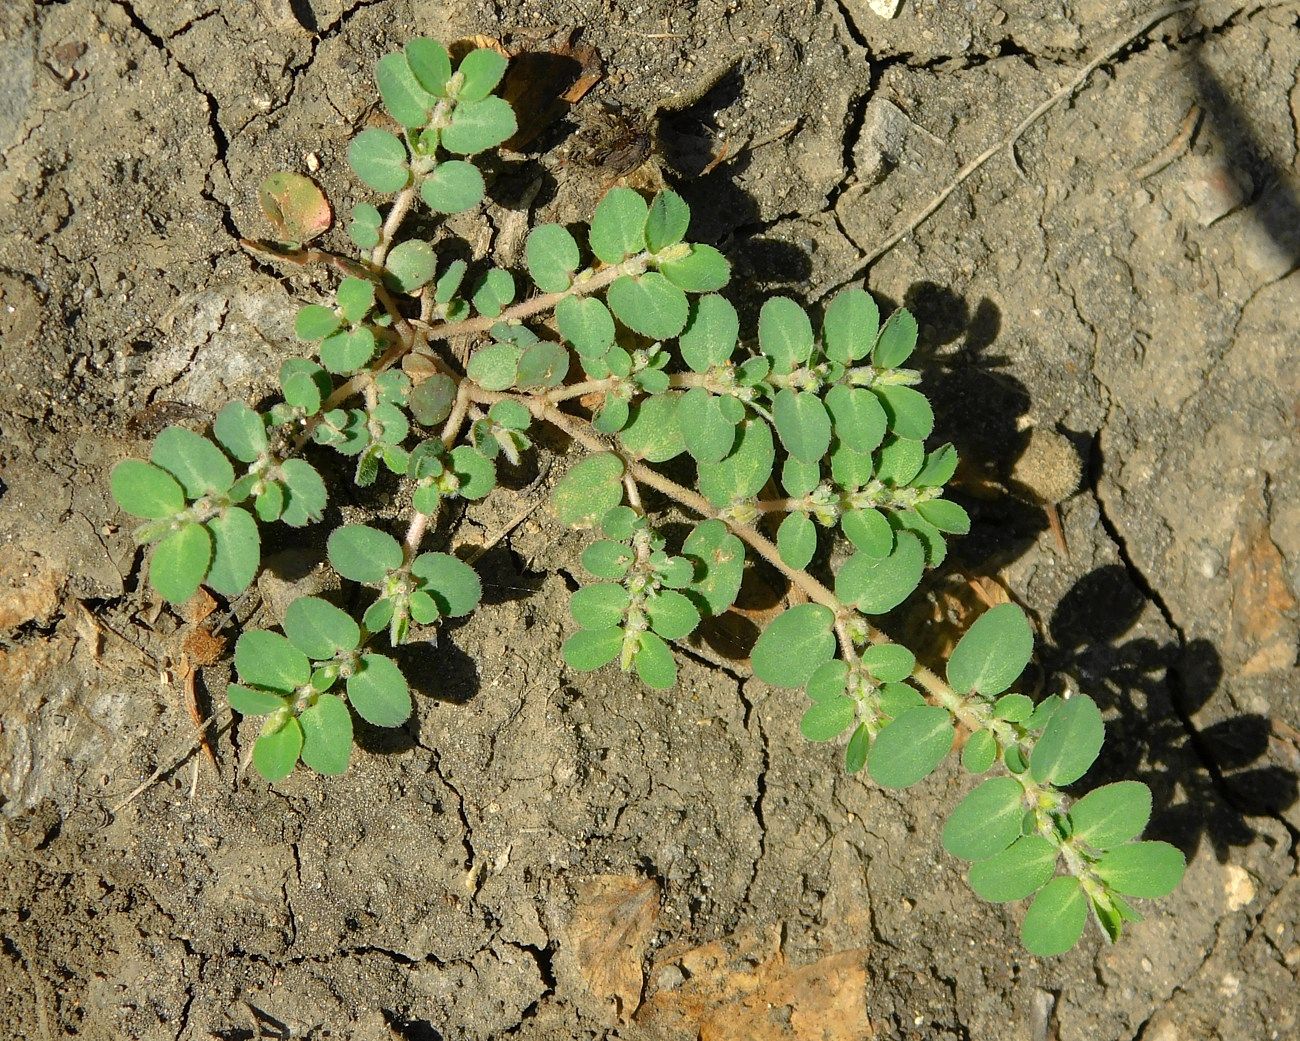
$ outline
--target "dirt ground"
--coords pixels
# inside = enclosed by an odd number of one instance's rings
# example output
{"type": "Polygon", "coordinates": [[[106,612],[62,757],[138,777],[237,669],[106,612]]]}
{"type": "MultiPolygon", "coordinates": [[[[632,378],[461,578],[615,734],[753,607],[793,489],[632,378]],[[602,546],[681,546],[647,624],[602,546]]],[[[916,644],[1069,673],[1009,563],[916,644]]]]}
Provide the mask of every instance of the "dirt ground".
{"type": "MultiPolygon", "coordinates": [[[[315,170],[341,210],[356,196],[343,156],[349,136],[373,114],[372,62],[408,38],[581,25],[606,74],[568,123],[605,101],[642,120],[658,101],[725,73],[697,102],[659,119],[663,172],[697,208],[697,234],[734,258],[738,303],[837,284],[978,154],[1158,6],[1129,0],[907,0],[892,21],[858,1],[655,0],[73,0],[0,3],[0,1035],[5,1038],[708,1039],[1010,1038],[1194,1040],[1299,1038],[1300,882],[1297,878],[1300,688],[1295,670],[1300,553],[1297,350],[1300,333],[1300,8],[1213,2],[1163,20],[979,170],[937,212],[871,266],[867,282],[882,301],[915,309],[942,434],[962,448],[974,526],[931,585],[931,600],[977,576],[995,576],[1035,615],[1041,682],[1086,690],[1114,721],[1091,783],[1136,775],[1157,795],[1152,831],[1189,855],[1186,883],[1115,947],[1090,936],[1067,957],[1043,962],[1018,946],[1019,907],[981,904],[938,842],[944,812],[969,784],[953,764],[901,795],[843,776],[838,750],[801,741],[799,696],[764,687],[725,645],[684,653],[679,689],[659,695],[612,671],[579,677],[560,665],[568,573],[582,543],[539,508],[480,561],[489,605],[405,661],[421,692],[413,721],[395,735],[364,730],[352,770],[336,780],[303,772],[272,788],[241,767],[254,735],[224,708],[225,663],[203,670],[197,692],[218,713],[217,770],[194,751],[176,665],[185,624],[141,589],[141,556],[105,491],[107,470],[171,421],[203,424],[230,397],[259,401],[292,345],[293,300],[314,282],[255,263],[237,239],[265,234],[254,190],[275,169],[315,170]],[[1061,507],[1068,552],[1061,552],[1041,511],[986,486],[1005,477],[1032,424],[1065,432],[1086,460],[1084,487],[1061,507]]],[[[542,176],[533,219],[577,219],[606,175],[547,146],[502,166],[491,212],[461,229],[481,248],[503,249],[525,215],[509,186],[542,176]]],[[[451,544],[483,543],[546,493],[528,474],[459,519],[451,544]]],[[[274,544],[276,571],[235,608],[235,625],[312,573],[321,545],[274,544]]],[[[332,518],[400,515],[396,484],[377,503],[336,502],[332,518]]],[[[894,624],[913,633],[930,601],[894,624]]]]}

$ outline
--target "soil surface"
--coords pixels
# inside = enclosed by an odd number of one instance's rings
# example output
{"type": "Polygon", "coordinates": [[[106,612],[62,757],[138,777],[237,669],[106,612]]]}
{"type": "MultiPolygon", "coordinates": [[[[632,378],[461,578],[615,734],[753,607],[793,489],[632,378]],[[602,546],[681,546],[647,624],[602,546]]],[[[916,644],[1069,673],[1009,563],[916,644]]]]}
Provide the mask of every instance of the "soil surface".
{"type": "MultiPolygon", "coordinates": [[[[920,317],[926,386],[967,463],[960,490],[976,521],[919,603],[891,627],[922,639],[925,617],[945,619],[973,581],[998,582],[1034,614],[1042,688],[1071,684],[1096,698],[1112,721],[1105,753],[1084,784],[1139,776],[1157,795],[1152,832],[1186,851],[1187,881],[1113,948],[1091,933],[1069,956],[1043,962],[1018,945],[1019,906],[980,903],[938,841],[943,816],[970,783],[952,762],[911,792],[886,793],[841,772],[839,749],[802,742],[800,697],[751,680],[741,646],[687,648],[677,691],[654,694],[616,671],[577,676],[559,664],[569,574],[582,544],[545,511],[551,453],[454,522],[446,542],[483,545],[527,513],[480,561],[489,604],[405,660],[421,693],[413,721],[395,735],[366,731],[348,775],[326,780],[305,771],[271,788],[242,766],[255,733],[224,708],[225,658],[197,675],[198,704],[217,713],[216,768],[195,751],[179,659],[188,624],[141,587],[142,556],[106,492],[106,472],[172,421],[202,426],[227,399],[262,400],[292,340],[294,302],[324,284],[312,273],[272,270],[239,248],[239,237],[266,235],[255,186],[274,169],[312,170],[343,212],[357,194],[343,158],[350,135],[376,115],[370,71],[376,58],[416,34],[455,38],[579,26],[605,69],[600,86],[528,153],[501,164],[488,213],[458,226],[478,252],[508,255],[527,219],[576,219],[619,171],[569,158],[571,130],[606,103],[658,140],[656,171],[696,206],[696,233],[733,257],[738,304],[835,285],[1079,69],[1158,12],[1135,0],[908,0],[886,21],[864,1],[420,0],[10,0],[0,6],[0,1025],[3,1038],[173,1039],[814,1038],[1250,1039],[1299,1037],[1300,885],[1296,872],[1300,712],[1296,657],[1300,546],[1297,347],[1300,343],[1300,20],[1295,3],[1206,3],[1162,20],[1002,150],[866,272],[873,292],[920,317]],[[1039,509],[1004,491],[1031,427],[1064,433],[1084,459],[1083,486],[1061,506],[1065,552],[1039,509]]],[[[272,545],[274,571],[232,607],[224,634],[321,578],[319,535],[272,545]]],[[[400,516],[400,487],[382,485],[376,498],[335,501],[330,519],[400,516]]]]}

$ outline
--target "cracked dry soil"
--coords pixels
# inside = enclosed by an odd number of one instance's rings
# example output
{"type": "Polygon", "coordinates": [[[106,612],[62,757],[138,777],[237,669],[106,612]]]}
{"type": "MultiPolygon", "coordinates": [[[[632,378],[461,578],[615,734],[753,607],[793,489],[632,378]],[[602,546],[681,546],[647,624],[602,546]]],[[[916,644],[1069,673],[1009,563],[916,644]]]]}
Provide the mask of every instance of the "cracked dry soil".
{"type": "MultiPolygon", "coordinates": [[[[606,67],[594,97],[639,113],[723,66],[732,69],[713,90],[660,125],[668,176],[697,208],[699,234],[735,259],[737,304],[833,282],[1082,65],[1157,6],[1128,0],[906,1],[896,20],[880,21],[861,0],[774,5],[743,0],[502,0],[490,5],[413,0],[11,0],[0,7],[0,1029],[3,1038],[868,1038],[1297,1038],[1300,715],[1295,665],[1300,549],[1296,353],[1300,307],[1300,17],[1294,4],[1205,3],[1142,36],[984,168],[868,273],[874,292],[919,314],[927,387],[968,468],[961,492],[976,519],[920,605],[889,623],[921,639],[921,616],[969,578],[996,576],[1036,617],[1040,683],[1071,683],[1096,697],[1112,720],[1108,747],[1085,784],[1137,775],[1157,794],[1152,831],[1188,853],[1187,882],[1115,948],[1091,936],[1067,957],[1044,963],[1018,948],[1019,908],[979,904],[937,841],[944,811],[970,784],[952,764],[902,796],[841,775],[837,750],[801,742],[798,697],[753,682],[728,639],[686,650],[678,691],[659,696],[616,674],[573,676],[557,660],[566,627],[566,573],[582,544],[538,509],[480,561],[489,605],[407,659],[421,692],[414,720],[397,735],[364,732],[353,770],[336,781],[301,774],[272,789],[239,768],[253,735],[221,708],[227,664],[202,670],[200,703],[218,711],[217,770],[195,756],[174,673],[184,622],[141,592],[141,557],[104,491],[107,470],[169,422],[205,423],[229,397],[258,401],[291,343],[293,300],[318,288],[310,274],[269,271],[238,249],[237,237],[263,235],[254,188],[270,170],[314,168],[340,209],[356,197],[342,156],[350,134],[374,116],[370,70],[376,57],[416,33],[445,37],[579,24],[606,67]],[[825,986],[848,1002],[819,1004],[815,986],[727,1033],[728,1005],[667,1018],[647,1015],[693,985],[673,959],[692,948],[768,930],[784,966],[852,966],[825,986]],[[585,880],[611,874],[657,883],[641,993],[618,1011],[589,987],[568,931],[585,880]],[[1039,511],[994,490],[1024,443],[1026,421],[1066,432],[1087,462],[1084,486],[1061,509],[1069,553],[1060,552],[1039,511]],[[701,173],[725,141],[734,158],[701,173]],[[125,801],[159,767],[160,781],[125,801]]],[[[457,226],[479,253],[507,251],[523,182],[543,176],[532,218],[579,220],[604,175],[541,150],[498,168],[489,214],[457,226]]],[[[482,543],[543,495],[549,471],[543,462],[453,523],[451,545],[482,543]]],[[[321,546],[279,543],[275,575],[235,607],[231,630],[311,576],[321,546]]],[[[364,505],[341,493],[331,518],[395,520],[404,506],[395,485],[364,505]]],[[[736,986],[756,962],[739,955],[724,977],[736,986]]]]}

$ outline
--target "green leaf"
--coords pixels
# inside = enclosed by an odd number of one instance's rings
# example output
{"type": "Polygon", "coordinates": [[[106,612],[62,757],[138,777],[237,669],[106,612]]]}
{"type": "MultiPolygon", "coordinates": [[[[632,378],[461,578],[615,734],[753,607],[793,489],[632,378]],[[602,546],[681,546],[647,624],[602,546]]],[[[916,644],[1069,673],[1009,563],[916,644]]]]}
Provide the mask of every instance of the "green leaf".
{"type": "Polygon", "coordinates": [[[811,464],[819,462],[826,454],[830,446],[831,422],[825,406],[816,394],[809,392],[796,392],[787,387],[777,393],[773,402],[773,418],[782,443],[790,454],[798,460],[811,464]]]}
{"type": "Polygon", "coordinates": [[[925,706],[926,702],[919,692],[909,684],[900,682],[889,682],[882,685],[879,691],[879,704],[882,715],[894,719],[911,709],[925,706]]]}
{"type": "Polygon", "coordinates": [[[358,667],[348,679],[346,685],[348,700],[361,718],[375,726],[396,728],[411,716],[412,703],[407,683],[396,662],[384,655],[370,653],[362,656],[358,667]]]}
{"type": "Polygon", "coordinates": [[[260,564],[260,537],[256,521],[246,510],[229,506],[205,524],[212,539],[213,553],[206,581],[207,586],[223,596],[232,597],[241,593],[252,583],[260,564]]]}
{"type": "Polygon", "coordinates": [[[927,777],[950,751],[954,736],[953,724],[947,711],[931,705],[906,709],[876,735],[869,763],[869,774],[882,787],[899,789],[908,787],[927,777]]]}
{"type": "Polygon", "coordinates": [[[657,193],[650,205],[645,226],[645,244],[651,252],[657,252],[683,240],[689,227],[690,215],[689,207],[679,194],[666,189],[657,193]]]}
{"type": "Polygon", "coordinates": [[[527,238],[525,260],[532,279],[543,292],[563,292],[570,287],[581,260],[578,244],[567,229],[557,224],[542,224],[534,228],[527,238]]]}
{"type": "Polygon", "coordinates": [[[1162,898],[1172,893],[1182,879],[1185,869],[1185,860],[1180,850],[1165,841],[1144,841],[1119,846],[1105,853],[1094,865],[1095,872],[1111,888],[1124,895],[1150,899],[1162,898]]]}
{"type": "Polygon", "coordinates": [[[942,832],[942,844],[953,856],[970,861],[983,860],[1002,852],[1020,837],[1024,805],[1024,791],[1019,782],[1010,777],[996,777],[985,781],[973,790],[958,804],[949,817],[942,832]]]}
{"type": "Polygon", "coordinates": [[[743,578],[745,555],[744,544],[719,520],[706,520],[695,527],[683,543],[682,552],[699,563],[697,578],[689,589],[707,615],[716,616],[728,610],[735,601],[743,578]]]}
{"type": "Polygon", "coordinates": [[[632,659],[636,673],[646,685],[654,689],[669,689],[676,683],[677,668],[670,649],[663,639],[651,632],[645,632],[640,635],[640,646],[632,659]]]}
{"type": "Polygon", "coordinates": [[[844,694],[846,690],[849,667],[845,661],[836,658],[826,662],[819,666],[809,679],[805,691],[808,697],[814,701],[825,701],[834,699],[844,694]]]}
{"type": "Polygon", "coordinates": [[[541,389],[555,387],[562,383],[568,371],[570,353],[565,347],[552,341],[541,341],[527,348],[519,359],[517,385],[524,389],[541,389]]]}
{"type": "Polygon", "coordinates": [[[410,175],[407,149],[401,140],[391,133],[375,128],[361,130],[353,139],[348,148],[348,161],[360,180],[370,188],[385,194],[398,192],[408,185],[410,175]]]}
{"type": "Polygon", "coordinates": [[[507,343],[492,343],[475,351],[468,361],[467,374],[470,379],[484,389],[491,391],[501,391],[514,386],[518,376],[518,364],[521,352],[517,346],[507,343]]]}
{"type": "Polygon", "coordinates": [[[611,627],[604,629],[585,629],[573,634],[564,642],[561,653],[564,660],[570,667],[580,672],[594,671],[615,660],[622,650],[625,636],[621,628],[611,627]]]}
{"type": "Polygon", "coordinates": [[[457,259],[451,262],[438,279],[435,286],[434,299],[438,305],[447,305],[452,301],[460,287],[464,276],[468,268],[466,261],[457,259]]]}
{"type": "Polygon", "coordinates": [[[902,603],[918,586],[925,567],[925,552],[919,540],[911,532],[898,533],[894,551],[884,558],[874,558],[864,553],[856,553],[843,564],[835,580],[835,590],[838,597],[855,606],[865,614],[883,614],[902,603]]]}
{"type": "Polygon", "coordinates": [[[970,529],[970,519],[965,510],[958,504],[944,499],[934,499],[920,502],[915,506],[916,511],[922,518],[941,531],[959,535],[967,534],[970,529]]]}
{"type": "Polygon", "coordinates": [[[556,306],[555,313],[558,330],[563,338],[574,346],[581,356],[602,357],[615,340],[615,327],[613,319],[603,302],[593,297],[566,297],[556,306]]]}
{"type": "Polygon", "coordinates": [[[466,211],[478,206],[485,196],[485,183],[481,172],[471,163],[461,160],[447,160],[437,166],[420,184],[420,196],[433,212],[452,214],[466,211]]]}
{"type": "Polygon", "coordinates": [[[875,460],[871,454],[856,452],[841,442],[837,442],[833,447],[830,458],[832,480],[843,489],[852,490],[864,487],[871,481],[875,473],[875,460]]]}
{"type": "Polygon", "coordinates": [[[827,307],[823,319],[822,334],[826,355],[832,360],[847,366],[869,354],[875,343],[879,326],[879,309],[873,298],[861,288],[849,288],[836,295],[827,307]]]}
{"type": "Polygon", "coordinates": [[[449,468],[456,476],[460,483],[456,493],[462,498],[473,501],[485,497],[496,485],[496,468],[493,461],[471,446],[461,445],[451,450],[449,468]]]}
{"type": "Polygon", "coordinates": [[[976,732],[969,737],[962,751],[962,765],[968,771],[974,774],[981,774],[991,768],[997,757],[997,740],[990,731],[982,730],[976,732]]]}
{"type": "Polygon", "coordinates": [[[362,250],[371,250],[379,244],[382,219],[377,208],[371,203],[359,203],[352,207],[352,218],[348,227],[348,235],[355,245],[362,250]]]}
{"type": "Polygon", "coordinates": [[[734,447],[736,439],[736,425],[727,416],[721,401],[704,388],[695,386],[680,397],[677,409],[677,418],[687,450],[698,462],[715,463],[726,457],[734,447]]]}
{"type": "Polygon", "coordinates": [[[152,587],[171,604],[183,604],[193,596],[208,571],[213,555],[212,537],[203,525],[187,521],[177,530],[160,541],[153,554],[149,570],[149,580],[152,587]]]}
{"type": "Polygon", "coordinates": [[[1068,785],[1082,776],[1096,759],[1104,739],[1104,726],[1100,712],[1095,703],[1085,695],[1077,694],[1063,702],[1054,713],[1033,749],[1030,760],[1030,771],[1035,780],[1057,786],[1068,785]]]}
{"type": "Polygon", "coordinates": [[[589,231],[589,243],[593,253],[605,264],[617,264],[629,256],[644,251],[646,237],[645,230],[650,209],[639,194],[628,188],[614,188],[605,195],[596,206],[589,231]]]}
{"type": "Polygon", "coordinates": [[[664,589],[647,599],[646,608],[652,630],[665,640],[681,640],[694,631],[700,621],[700,614],[692,602],[683,594],[671,589],[664,589]]]}
{"type": "Polygon", "coordinates": [[[191,500],[196,499],[204,495],[225,492],[234,482],[234,471],[229,459],[209,440],[183,427],[171,425],[161,433],[154,442],[150,457],[152,463],[168,472],[178,480],[191,500]]]}
{"type": "Polygon", "coordinates": [[[411,413],[414,419],[423,426],[430,427],[442,424],[449,416],[455,400],[457,390],[456,385],[448,375],[436,373],[417,385],[411,390],[408,401],[411,413]]]}
{"type": "Polygon", "coordinates": [[[1022,723],[1028,720],[1034,709],[1033,701],[1028,697],[1022,694],[1009,694],[1001,697],[995,702],[993,714],[995,719],[1002,719],[1018,723],[1022,723]]]}
{"type": "Polygon", "coordinates": [[[303,732],[297,719],[288,717],[280,728],[270,733],[263,733],[256,741],[253,752],[253,766],[263,778],[272,782],[282,779],[291,773],[298,760],[303,744],[303,732]]]}
{"type": "Polygon", "coordinates": [[[759,320],[759,343],[762,353],[772,360],[773,371],[777,373],[787,373],[809,362],[814,342],[813,330],[807,314],[796,302],[784,297],[769,298],[762,306],[759,320]]]}
{"type": "Polygon", "coordinates": [[[904,646],[893,643],[884,643],[871,646],[862,652],[860,660],[874,678],[882,682],[897,682],[908,678],[915,667],[916,661],[912,652],[904,646]]]}
{"type": "Polygon", "coordinates": [[[895,539],[894,529],[880,511],[874,509],[851,510],[841,515],[840,526],[845,535],[860,552],[871,558],[885,558],[893,551],[895,539]]]}
{"type": "Polygon", "coordinates": [[[336,299],[340,313],[346,322],[354,324],[363,320],[373,307],[375,302],[375,288],[373,283],[367,279],[349,277],[342,279],[336,292],[336,299]]]}
{"type": "Polygon", "coordinates": [[[1021,927],[1022,942],[1030,952],[1041,957],[1050,957],[1064,953],[1074,946],[1082,935],[1086,923],[1088,902],[1077,879],[1071,876],[1060,876],[1046,884],[1030,906],[1021,927]]]}
{"type": "Polygon", "coordinates": [[[581,561],[584,568],[598,578],[613,579],[621,579],[626,573],[633,559],[632,551],[623,544],[609,540],[601,540],[591,545],[582,553],[581,561]]]}
{"type": "Polygon", "coordinates": [[[477,573],[470,565],[450,554],[438,552],[428,552],[418,555],[411,565],[411,574],[421,581],[421,589],[432,596],[441,614],[447,617],[462,617],[471,613],[479,604],[482,594],[481,582],[477,573]]]}
{"type": "Polygon", "coordinates": [[[124,511],[134,516],[146,519],[160,519],[171,516],[183,510],[186,504],[183,490],[175,478],[158,467],[140,460],[126,459],[115,466],[110,477],[110,486],[113,497],[124,511]]]}
{"type": "Polygon", "coordinates": [[[337,332],[326,338],[320,345],[319,356],[322,366],[331,373],[340,374],[351,373],[365,366],[373,356],[376,344],[373,332],[365,326],[353,330],[337,332]]]}
{"type": "Polygon", "coordinates": [[[241,683],[290,695],[310,681],[311,667],[307,657],[302,651],[292,645],[286,637],[264,630],[250,630],[243,633],[236,643],[235,664],[241,683]]]}
{"type": "Polygon", "coordinates": [[[856,702],[851,698],[844,695],[825,700],[817,701],[804,713],[799,725],[803,737],[811,742],[825,742],[835,739],[854,723],[857,709],[856,702]]]}
{"type": "Polygon", "coordinates": [[[328,537],[327,549],[330,563],[342,577],[364,584],[377,584],[383,580],[389,571],[399,568],[403,561],[402,547],[394,537],[389,534],[361,524],[348,524],[337,529],[328,537]]]}
{"type": "Polygon", "coordinates": [[[613,314],[629,329],[653,340],[666,340],[676,336],[684,329],[689,313],[687,298],[682,291],[657,272],[649,272],[638,276],[623,275],[608,288],[606,300],[613,314]]]}
{"type": "Polygon", "coordinates": [[[461,102],[478,101],[488,97],[501,81],[507,66],[507,59],[493,48],[476,48],[468,53],[458,67],[458,74],[463,78],[463,82],[455,97],[461,102]]]}
{"type": "Polygon", "coordinates": [[[513,278],[508,271],[498,268],[491,268],[484,276],[472,296],[473,305],[478,312],[489,317],[498,317],[507,306],[513,301],[516,289],[513,278]]]}
{"type": "Polygon", "coordinates": [[[804,463],[788,455],[782,465],[781,484],[789,496],[798,498],[810,494],[820,483],[822,475],[821,465],[804,463]]]}
{"type": "Polygon", "coordinates": [[[391,53],[380,59],[376,66],[376,80],[385,108],[398,123],[407,128],[421,128],[427,123],[436,99],[419,84],[404,54],[391,53]]]}
{"type": "Polygon", "coordinates": [[[581,460],[557,483],[552,492],[552,505],[559,521],[567,527],[588,528],[595,527],[608,511],[622,502],[624,465],[621,459],[612,453],[599,453],[581,460]]]}
{"type": "Polygon", "coordinates": [[[899,488],[908,485],[920,470],[924,461],[924,449],[919,441],[890,436],[884,443],[876,455],[876,477],[881,481],[899,488]]]}
{"type": "Polygon", "coordinates": [[[755,675],[772,686],[796,688],[805,686],[818,668],[834,654],[836,643],[833,627],[834,615],[830,609],[820,604],[805,603],[791,608],[776,617],[766,628],[753,648],[751,663],[755,675]]]}
{"type": "Polygon", "coordinates": [[[681,395],[673,393],[654,396],[641,400],[632,411],[630,423],[620,432],[620,439],[625,450],[631,455],[655,463],[666,462],[685,451],[685,442],[677,418],[677,408],[681,395]]]}
{"type": "Polygon", "coordinates": [[[786,516],[779,527],[777,535],[777,547],[782,560],[786,565],[796,570],[803,570],[811,560],[817,548],[817,536],[815,524],[805,513],[793,512],[786,516]]]}
{"type": "Polygon", "coordinates": [[[446,93],[446,85],[452,74],[451,63],[448,53],[439,41],[424,36],[410,41],[404,47],[405,57],[410,68],[417,81],[424,90],[437,97],[444,97],[446,93]]]}
{"type": "Polygon", "coordinates": [[[691,369],[703,373],[712,367],[725,364],[732,356],[738,339],[739,319],[734,307],[721,296],[710,295],[698,298],[691,303],[689,323],[678,339],[681,355],[691,369]]]}
{"type": "Polygon", "coordinates": [[[1024,612],[1015,604],[1007,603],[991,608],[978,618],[951,653],[947,667],[948,682],[958,694],[977,692],[986,696],[998,695],[1013,684],[1030,660],[1033,649],[1033,634],[1024,612]]]}
{"type": "Polygon", "coordinates": [[[705,293],[715,291],[726,285],[730,277],[730,264],[716,248],[702,244],[692,244],[684,257],[658,263],[658,269],[673,285],[682,290],[693,293],[705,293]]]}
{"type": "Polygon", "coordinates": [[[231,683],[227,690],[227,699],[233,709],[243,715],[255,716],[268,714],[284,708],[286,703],[284,696],[266,691],[257,690],[231,683]]]}
{"type": "Polygon", "coordinates": [[[898,385],[886,385],[875,388],[875,393],[879,396],[889,422],[889,429],[898,437],[923,442],[933,430],[934,422],[933,412],[929,402],[922,393],[911,387],[898,385]]]}
{"type": "Polygon", "coordinates": [[[915,349],[918,331],[916,319],[905,309],[901,308],[892,313],[880,331],[873,355],[873,364],[879,368],[895,368],[907,359],[915,349]]]}
{"type": "Polygon", "coordinates": [[[386,266],[388,276],[386,280],[400,293],[415,294],[435,276],[436,264],[432,248],[423,240],[413,239],[398,243],[387,256],[386,266]]]}
{"type": "Polygon", "coordinates": [[[288,493],[288,500],[281,518],[285,523],[293,527],[300,527],[311,521],[320,521],[327,501],[327,493],[321,476],[311,465],[300,459],[290,459],[282,463],[280,469],[285,488],[288,493]]]}
{"type": "Polygon", "coordinates": [[[219,412],[213,424],[213,434],[230,455],[241,462],[252,463],[267,451],[268,445],[265,427],[261,415],[241,402],[231,401],[219,412]]]}
{"type": "Polygon", "coordinates": [[[332,390],[332,379],[318,363],[305,358],[290,358],[283,362],[279,371],[279,380],[287,404],[303,409],[308,415],[315,415],[320,409],[323,402],[332,390]]]}
{"type": "Polygon", "coordinates": [[[1008,902],[1025,898],[1043,887],[1052,876],[1059,853],[1056,847],[1037,834],[1030,834],[1018,839],[1002,852],[972,865],[968,878],[973,891],[982,898],[995,903],[1008,902]]]}
{"type": "Polygon", "coordinates": [[[629,606],[629,594],[624,586],[614,583],[600,583],[582,587],[572,594],[570,600],[570,611],[575,621],[584,629],[607,629],[620,624],[629,606]]]}
{"type": "Polygon", "coordinates": [[[825,403],[833,422],[835,435],[842,443],[854,451],[862,453],[872,452],[879,446],[885,435],[887,426],[886,413],[876,396],[868,390],[840,385],[830,388],[825,403]]]}
{"type": "Polygon", "coordinates": [[[723,509],[735,501],[754,498],[770,478],[775,461],[775,448],[771,431],[767,424],[757,419],[749,419],[739,425],[737,445],[730,455],[718,463],[707,464],[701,463],[698,468],[698,487],[714,506],[723,509]]]}
{"type": "Polygon", "coordinates": [[[929,453],[926,457],[923,467],[912,480],[912,486],[918,488],[942,487],[954,475],[958,461],[958,454],[950,442],[929,453]]]}
{"type": "Polygon", "coordinates": [[[1025,722],[1026,728],[1032,731],[1044,729],[1054,714],[1063,703],[1063,699],[1058,695],[1050,695],[1037,704],[1029,718],[1025,722]]]}
{"type": "Polygon", "coordinates": [[[297,718],[303,733],[301,757],[303,763],[322,775],[338,775],[345,772],[349,761],[353,738],[352,719],[347,707],[337,695],[321,694],[315,704],[305,709],[297,718]]]}
{"type": "Polygon", "coordinates": [[[1120,781],[1100,787],[1084,796],[1071,806],[1069,816],[1072,826],[1072,836],[1076,842],[1083,842],[1097,849],[1108,850],[1137,837],[1147,825],[1152,811],[1152,794],[1147,785],[1136,781],[1120,781]]]}
{"type": "Polygon", "coordinates": [[[360,628],[348,613],[319,597],[303,596],[294,600],[285,611],[283,626],[285,634],[291,643],[310,658],[316,660],[332,659],[340,652],[353,652],[361,642],[360,628]]]}
{"type": "Polygon", "coordinates": [[[871,740],[870,732],[866,724],[862,723],[856,728],[847,745],[845,753],[845,768],[847,773],[852,774],[859,773],[866,764],[870,748],[871,740]]]}

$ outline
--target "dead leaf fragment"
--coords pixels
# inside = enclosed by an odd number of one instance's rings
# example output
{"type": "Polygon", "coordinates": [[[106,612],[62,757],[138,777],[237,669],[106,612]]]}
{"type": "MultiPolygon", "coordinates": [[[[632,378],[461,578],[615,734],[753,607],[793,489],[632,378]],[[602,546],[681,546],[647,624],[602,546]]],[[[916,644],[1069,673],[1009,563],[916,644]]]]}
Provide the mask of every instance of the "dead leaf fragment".
{"type": "Polygon", "coordinates": [[[30,621],[47,622],[58,605],[63,578],[39,555],[27,552],[15,545],[0,546],[0,629],[12,628],[30,621]]]}
{"type": "Polygon", "coordinates": [[[1250,656],[1241,671],[1246,674],[1259,674],[1291,668],[1295,661],[1296,625],[1292,617],[1298,604],[1287,582],[1282,555],[1271,538],[1266,519],[1261,510],[1255,522],[1241,526],[1234,535],[1229,553],[1228,572],[1232,588],[1231,612],[1234,633],[1250,656]]]}
{"type": "Polygon", "coordinates": [[[867,951],[858,949],[836,952],[805,966],[790,966],[781,948],[780,930],[773,926],[760,931],[746,931],[656,963],[654,978],[660,985],[637,1016],[638,1023],[654,1028],[668,1038],[707,1041],[862,1041],[874,1034],[866,1012],[867,951]]]}
{"type": "Polygon", "coordinates": [[[659,887],[655,881],[629,876],[597,876],[577,886],[577,901],[567,925],[567,937],[584,982],[593,995],[611,1001],[618,1021],[626,1024],[639,1005],[644,981],[642,967],[644,952],[659,911],[659,887]]]}

